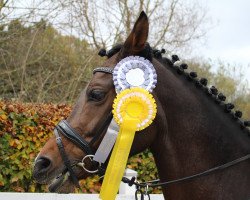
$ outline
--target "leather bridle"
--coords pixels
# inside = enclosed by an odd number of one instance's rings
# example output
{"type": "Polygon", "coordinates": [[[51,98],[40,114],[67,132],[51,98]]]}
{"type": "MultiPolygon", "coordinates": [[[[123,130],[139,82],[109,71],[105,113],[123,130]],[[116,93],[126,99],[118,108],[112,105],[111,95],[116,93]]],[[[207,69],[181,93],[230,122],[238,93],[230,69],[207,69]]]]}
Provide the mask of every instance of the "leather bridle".
{"type": "MultiPolygon", "coordinates": [[[[107,117],[101,125],[97,130],[93,138],[90,142],[87,142],[77,131],[72,128],[66,120],[63,120],[59,122],[54,131],[56,138],[56,142],[61,156],[65,166],[69,172],[71,180],[76,186],[80,188],[77,177],[72,169],[72,165],[65,151],[60,134],[60,133],[81,149],[86,155],[83,159],[87,157],[93,156],[94,151],[93,148],[93,144],[99,140],[102,134],[109,125],[113,117],[112,112],[110,112],[107,117]]],[[[250,159],[250,154],[247,155],[232,161],[224,164],[193,175],[165,182],[160,182],[157,180],[141,183],[136,182],[134,177],[130,180],[124,177],[123,177],[122,181],[129,184],[131,186],[135,184],[137,188],[136,195],[136,199],[138,191],[142,188],[165,186],[194,179],[208,175],[209,175],[217,171],[220,171],[250,159]]],[[[93,74],[99,72],[111,74],[113,73],[113,69],[106,67],[100,67],[93,70],[93,74]]],[[[106,170],[102,168],[99,168],[102,173],[106,170]]],[[[146,188],[146,195],[150,196],[149,195],[146,188]]],[[[92,160],[91,160],[95,164],[99,164],[92,160]]],[[[84,167],[85,171],[89,172],[84,167]]]]}
{"type": "MultiPolygon", "coordinates": [[[[86,141],[75,129],[71,127],[69,123],[65,120],[60,121],[56,126],[54,130],[55,138],[56,136],[56,141],[61,157],[73,183],[78,187],[80,187],[78,181],[78,179],[73,169],[72,168],[74,165],[70,161],[66,153],[60,134],[62,134],[65,138],[69,140],[81,149],[86,155],[83,159],[83,161],[85,157],[89,157],[90,158],[94,155],[95,151],[93,149],[93,145],[100,139],[102,135],[109,125],[113,117],[112,113],[111,111],[103,122],[98,128],[94,135],[93,139],[89,142],[86,141]]],[[[113,69],[106,67],[98,67],[93,70],[93,75],[97,72],[99,72],[111,74],[113,73],[113,69]]],[[[98,163],[94,161],[91,159],[94,165],[98,164],[98,163]]],[[[84,170],[88,172],[90,171],[88,170],[84,170]]],[[[83,169],[85,169],[84,166],[83,169]]]]}

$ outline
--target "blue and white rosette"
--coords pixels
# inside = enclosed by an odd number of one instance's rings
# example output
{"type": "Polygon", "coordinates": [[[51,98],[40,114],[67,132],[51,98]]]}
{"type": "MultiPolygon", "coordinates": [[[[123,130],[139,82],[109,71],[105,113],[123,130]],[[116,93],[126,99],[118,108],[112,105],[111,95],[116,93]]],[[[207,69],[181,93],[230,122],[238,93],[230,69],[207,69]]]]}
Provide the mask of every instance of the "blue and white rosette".
{"type": "Polygon", "coordinates": [[[115,67],[113,73],[113,79],[116,91],[118,93],[126,89],[136,87],[144,88],[146,90],[150,92],[152,92],[156,85],[157,81],[157,75],[154,67],[150,61],[142,57],[136,56],[130,56],[121,60],[115,67]]]}

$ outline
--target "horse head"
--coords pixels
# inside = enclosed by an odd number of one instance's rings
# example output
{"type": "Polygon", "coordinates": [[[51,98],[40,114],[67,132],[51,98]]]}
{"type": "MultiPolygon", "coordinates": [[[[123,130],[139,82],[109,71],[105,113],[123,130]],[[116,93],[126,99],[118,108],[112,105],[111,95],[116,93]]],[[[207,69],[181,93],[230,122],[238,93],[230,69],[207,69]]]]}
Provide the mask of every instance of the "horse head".
{"type": "MultiPolygon", "coordinates": [[[[132,31],[124,43],[114,55],[110,56],[101,66],[95,69],[92,77],[86,87],[82,92],[69,117],[64,121],[60,122],[57,130],[55,136],[50,139],[41,150],[35,161],[34,170],[34,177],[37,182],[45,184],[53,182],[51,190],[55,191],[68,192],[72,190],[75,182],[77,181],[69,177],[66,182],[59,179],[64,179],[68,169],[65,163],[65,158],[70,164],[74,175],[77,180],[83,179],[90,175],[89,171],[95,170],[96,166],[94,162],[90,159],[87,159],[84,167],[89,170],[83,170],[81,166],[76,165],[87,155],[92,155],[97,149],[103,137],[112,118],[111,112],[113,101],[116,95],[112,77],[112,70],[120,60],[128,56],[142,56],[152,60],[150,48],[147,48],[147,41],[149,26],[148,19],[145,13],[143,11],[136,22],[132,31]],[[64,131],[72,132],[80,137],[71,139],[68,138],[72,136],[63,134],[64,131]],[[65,155],[62,155],[60,147],[57,144],[58,140],[61,140],[59,145],[63,145],[63,149],[65,155]],[[80,138],[80,143],[75,141],[80,138]],[[59,134],[62,134],[60,138],[59,134]]],[[[155,123],[145,130],[143,134],[136,134],[131,151],[131,155],[135,154],[144,150],[152,145],[157,133],[155,123]]]]}

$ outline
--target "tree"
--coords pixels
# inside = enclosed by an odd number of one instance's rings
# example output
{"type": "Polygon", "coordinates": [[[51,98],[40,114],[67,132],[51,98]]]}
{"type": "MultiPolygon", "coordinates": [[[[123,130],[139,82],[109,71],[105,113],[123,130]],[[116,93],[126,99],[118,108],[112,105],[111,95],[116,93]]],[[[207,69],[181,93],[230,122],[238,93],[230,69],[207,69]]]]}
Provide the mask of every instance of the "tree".
{"type": "Polygon", "coordinates": [[[71,26],[77,34],[87,40],[93,47],[97,48],[111,46],[124,40],[131,30],[132,26],[140,11],[144,10],[147,14],[151,23],[149,41],[152,47],[165,47],[168,53],[173,51],[182,50],[190,45],[193,40],[201,39],[205,34],[204,23],[205,25],[207,19],[206,12],[203,7],[199,5],[198,1],[190,4],[183,0],[172,0],[168,1],[160,0],[142,0],[138,1],[126,0],[116,0],[112,1],[108,0],[98,0],[94,1],[82,0],[56,0],[61,2],[62,9],[68,17],[71,26]]]}
{"type": "Polygon", "coordinates": [[[63,36],[50,24],[42,20],[31,26],[25,26],[18,20],[14,20],[8,24],[8,31],[4,31],[0,35],[0,91],[1,97],[8,98],[14,98],[22,101],[37,102],[58,102],[73,101],[79,95],[92,71],[92,67],[97,65],[99,58],[97,54],[91,49],[86,41],[72,36],[63,36]],[[9,38],[2,42],[1,38],[9,38]]]}
{"type": "Polygon", "coordinates": [[[3,11],[6,7],[10,0],[0,0],[0,21],[1,21],[6,17],[6,13],[3,12],[3,11]]]}

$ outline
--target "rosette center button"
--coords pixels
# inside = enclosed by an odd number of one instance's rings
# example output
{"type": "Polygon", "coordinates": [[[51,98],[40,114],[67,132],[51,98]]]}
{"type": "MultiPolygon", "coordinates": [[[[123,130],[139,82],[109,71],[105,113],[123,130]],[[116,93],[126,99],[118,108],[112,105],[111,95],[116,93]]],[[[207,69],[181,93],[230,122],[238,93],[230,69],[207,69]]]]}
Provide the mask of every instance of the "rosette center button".
{"type": "Polygon", "coordinates": [[[129,117],[139,119],[143,112],[143,105],[138,102],[132,102],[128,104],[126,110],[126,112],[129,117]]]}

